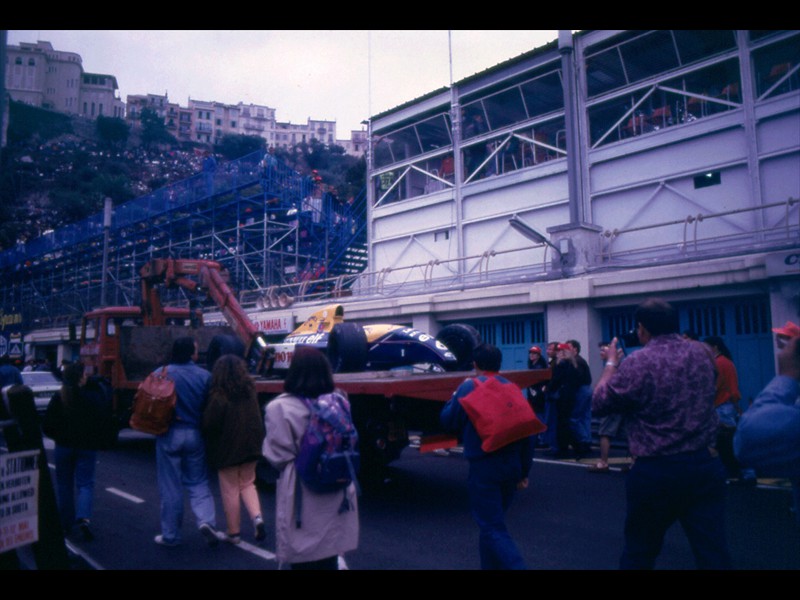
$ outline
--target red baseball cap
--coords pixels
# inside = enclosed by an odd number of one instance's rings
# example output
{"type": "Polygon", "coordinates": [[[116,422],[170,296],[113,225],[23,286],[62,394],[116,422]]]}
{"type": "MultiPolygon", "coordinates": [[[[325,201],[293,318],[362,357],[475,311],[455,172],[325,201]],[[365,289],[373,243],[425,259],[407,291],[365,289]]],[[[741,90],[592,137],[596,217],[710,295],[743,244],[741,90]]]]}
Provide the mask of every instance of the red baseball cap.
{"type": "Polygon", "coordinates": [[[788,337],[796,337],[800,336],[800,326],[788,320],[783,327],[779,328],[773,328],[772,331],[777,334],[788,337]]]}
{"type": "Polygon", "coordinates": [[[540,354],[541,354],[541,350],[538,346],[534,345],[529,350],[529,352],[536,352],[540,354]]]}

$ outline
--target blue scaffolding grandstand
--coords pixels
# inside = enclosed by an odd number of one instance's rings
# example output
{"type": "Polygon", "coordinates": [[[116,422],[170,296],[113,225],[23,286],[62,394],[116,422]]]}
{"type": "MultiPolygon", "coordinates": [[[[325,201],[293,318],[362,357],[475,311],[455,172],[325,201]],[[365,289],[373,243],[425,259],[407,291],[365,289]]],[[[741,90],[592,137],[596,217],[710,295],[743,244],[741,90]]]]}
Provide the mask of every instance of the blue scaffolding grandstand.
{"type": "MultiPolygon", "coordinates": [[[[359,274],[366,266],[366,235],[364,194],[349,203],[339,201],[308,177],[304,177],[276,159],[264,160],[264,152],[256,152],[163,188],[114,208],[106,245],[103,213],[96,215],[0,253],[0,269],[3,279],[1,303],[5,312],[21,312],[28,326],[57,326],[101,304],[103,296],[103,264],[106,259],[105,300],[109,305],[133,305],[140,302],[139,268],[150,259],[168,257],[218,260],[231,273],[230,286],[250,303],[282,291],[291,296],[344,292],[346,276],[359,274]]],[[[171,290],[162,299],[167,303],[185,303],[181,290],[171,290]]]]}

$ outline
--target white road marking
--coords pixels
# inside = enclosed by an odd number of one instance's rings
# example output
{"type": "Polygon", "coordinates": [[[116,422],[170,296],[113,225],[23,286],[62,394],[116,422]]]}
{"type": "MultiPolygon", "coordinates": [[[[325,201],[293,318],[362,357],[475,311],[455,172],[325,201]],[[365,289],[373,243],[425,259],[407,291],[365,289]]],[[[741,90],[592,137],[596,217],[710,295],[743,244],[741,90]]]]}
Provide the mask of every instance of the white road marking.
{"type": "Polygon", "coordinates": [[[137,504],[145,503],[145,500],[127,493],[116,488],[110,487],[105,489],[106,491],[128,500],[137,504]]]}
{"type": "Polygon", "coordinates": [[[266,560],[276,560],[276,555],[260,547],[251,544],[243,541],[235,546],[252,554],[260,557],[266,560]]]}
{"type": "Polygon", "coordinates": [[[71,552],[79,556],[85,560],[87,564],[95,570],[104,570],[106,569],[79,548],[73,544],[68,540],[65,539],[65,544],[69,550],[71,552]]]}

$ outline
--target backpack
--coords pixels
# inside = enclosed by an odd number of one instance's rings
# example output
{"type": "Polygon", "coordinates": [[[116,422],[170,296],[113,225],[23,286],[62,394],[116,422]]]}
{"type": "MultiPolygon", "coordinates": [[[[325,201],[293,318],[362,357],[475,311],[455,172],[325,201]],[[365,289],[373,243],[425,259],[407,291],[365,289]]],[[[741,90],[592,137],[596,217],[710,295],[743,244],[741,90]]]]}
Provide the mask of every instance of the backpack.
{"type": "Polygon", "coordinates": [[[360,462],[360,455],[357,448],[358,434],[353,423],[348,400],[338,391],[319,396],[316,400],[301,398],[310,411],[309,424],[301,440],[295,466],[298,476],[309,489],[317,493],[328,493],[345,489],[350,483],[355,481],[360,462]]]}
{"type": "Polygon", "coordinates": [[[482,441],[481,448],[485,453],[493,452],[523,438],[543,432],[548,428],[537,418],[533,409],[520,390],[514,383],[490,376],[485,379],[473,378],[474,389],[468,394],[460,399],[460,403],[477,432],[482,441]]]}
{"type": "Polygon", "coordinates": [[[134,400],[133,412],[129,422],[132,429],[142,432],[159,435],[167,432],[173,417],[176,401],[176,396],[174,382],[167,377],[167,367],[165,366],[159,371],[152,373],[139,385],[134,400]]]}

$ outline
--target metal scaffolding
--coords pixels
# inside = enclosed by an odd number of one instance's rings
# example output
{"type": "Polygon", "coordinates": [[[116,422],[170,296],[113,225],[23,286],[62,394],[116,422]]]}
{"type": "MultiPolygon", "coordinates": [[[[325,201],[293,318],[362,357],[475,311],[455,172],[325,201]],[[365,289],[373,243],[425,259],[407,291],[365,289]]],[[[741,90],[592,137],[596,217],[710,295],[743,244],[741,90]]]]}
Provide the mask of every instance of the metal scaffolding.
{"type": "MultiPolygon", "coordinates": [[[[215,171],[201,173],[115,208],[109,227],[104,227],[102,213],[60,229],[0,254],[3,281],[1,301],[5,311],[21,311],[25,322],[37,327],[58,326],[101,304],[103,297],[110,305],[132,305],[140,302],[139,269],[149,259],[167,257],[218,260],[231,274],[231,287],[251,299],[293,288],[314,280],[353,274],[365,269],[365,218],[363,197],[349,204],[340,202],[309,178],[300,175],[276,159],[265,161],[262,151],[220,165],[215,171]]],[[[179,291],[165,291],[164,302],[183,302],[179,291]]]]}

